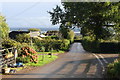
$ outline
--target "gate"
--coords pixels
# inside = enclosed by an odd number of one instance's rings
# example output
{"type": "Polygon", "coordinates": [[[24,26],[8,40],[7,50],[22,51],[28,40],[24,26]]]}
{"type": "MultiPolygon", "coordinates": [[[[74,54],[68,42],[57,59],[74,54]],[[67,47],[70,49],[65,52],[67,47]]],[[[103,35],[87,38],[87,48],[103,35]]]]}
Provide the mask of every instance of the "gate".
{"type": "Polygon", "coordinates": [[[14,53],[14,48],[10,48],[6,49],[0,50],[0,68],[2,68],[6,65],[13,64],[15,63],[15,57],[13,56],[15,56],[14,53]],[[5,54],[6,56],[5,52],[6,50],[10,50],[8,51],[10,52],[14,55],[8,58],[5,58],[5,54]]]}

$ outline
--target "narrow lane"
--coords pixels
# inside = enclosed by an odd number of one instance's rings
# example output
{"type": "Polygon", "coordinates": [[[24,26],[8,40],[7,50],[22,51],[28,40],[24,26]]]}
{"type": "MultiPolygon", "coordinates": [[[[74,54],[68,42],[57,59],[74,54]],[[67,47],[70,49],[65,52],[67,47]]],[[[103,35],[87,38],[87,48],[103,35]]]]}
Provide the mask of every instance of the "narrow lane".
{"type": "MultiPolygon", "coordinates": [[[[102,78],[103,76],[102,77],[103,70],[103,66],[105,67],[105,65],[111,62],[116,58],[117,58],[118,54],[94,54],[97,56],[95,56],[91,53],[85,51],[81,45],[81,43],[76,43],[72,44],[70,51],[67,53],[59,56],[60,58],[53,62],[42,67],[37,68],[31,71],[24,72],[13,74],[15,75],[11,75],[7,76],[8,79],[8,77],[11,78],[102,78]],[[99,56],[100,55],[105,58],[104,59],[99,56]],[[107,63],[105,63],[105,60],[109,62],[107,63]],[[100,62],[101,61],[103,65],[102,66],[100,62]],[[98,56],[98,59],[95,57],[98,56]]],[[[5,78],[6,76],[3,75],[3,78],[5,78]]]]}

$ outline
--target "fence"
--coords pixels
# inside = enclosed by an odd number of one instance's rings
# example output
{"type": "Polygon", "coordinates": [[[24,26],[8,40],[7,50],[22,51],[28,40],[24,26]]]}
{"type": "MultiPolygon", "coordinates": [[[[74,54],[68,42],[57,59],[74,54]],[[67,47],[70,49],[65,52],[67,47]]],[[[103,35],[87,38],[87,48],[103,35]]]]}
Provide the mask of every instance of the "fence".
{"type": "MultiPolygon", "coordinates": [[[[16,57],[12,56],[8,58],[4,58],[5,55],[7,55],[2,53],[6,53],[4,52],[8,49],[3,49],[1,50],[0,51],[0,67],[2,68],[6,65],[12,64],[15,63],[15,58],[16,57]]],[[[12,52],[13,56],[14,54],[14,48],[8,48],[9,51],[12,52]]]]}

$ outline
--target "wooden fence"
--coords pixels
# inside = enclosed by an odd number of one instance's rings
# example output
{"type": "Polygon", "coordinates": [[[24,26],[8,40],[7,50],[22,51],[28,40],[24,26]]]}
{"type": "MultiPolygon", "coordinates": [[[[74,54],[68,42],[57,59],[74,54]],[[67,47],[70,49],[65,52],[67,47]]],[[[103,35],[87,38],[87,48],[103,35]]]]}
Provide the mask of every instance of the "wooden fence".
{"type": "MultiPolygon", "coordinates": [[[[5,65],[14,64],[15,62],[15,57],[13,56],[8,58],[4,58],[3,56],[5,55],[1,54],[7,49],[2,49],[4,50],[0,50],[0,63],[1,61],[0,66],[2,69],[5,65]]],[[[15,48],[8,48],[8,50],[10,50],[14,56],[14,49],[15,48]]]]}

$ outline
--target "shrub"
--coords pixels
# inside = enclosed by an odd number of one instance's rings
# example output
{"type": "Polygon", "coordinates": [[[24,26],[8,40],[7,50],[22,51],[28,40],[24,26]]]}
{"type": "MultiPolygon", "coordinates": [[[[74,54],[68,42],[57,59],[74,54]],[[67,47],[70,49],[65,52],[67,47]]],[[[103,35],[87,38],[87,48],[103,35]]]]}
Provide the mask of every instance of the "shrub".
{"type": "Polygon", "coordinates": [[[119,74],[120,76],[120,61],[116,60],[112,63],[110,63],[107,67],[107,77],[112,78],[120,78],[119,74]]]}
{"type": "Polygon", "coordinates": [[[21,43],[30,43],[31,41],[30,35],[28,34],[21,34],[17,35],[15,40],[21,43]]]}
{"type": "Polygon", "coordinates": [[[85,50],[90,52],[94,52],[101,53],[99,52],[104,53],[119,53],[120,51],[120,42],[110,42],[106,41],[108,42],[104,41],[103,43],[103,39],[101,42],[101,40],[97,40],[97,42],[94,38],[87,36],[88,37],[84,37],[82,41],[82,45],[85,50]]]}
{"type": "Polygon", "coordinates": [[[120,41],[119,43],[117,42],[101,42],[99,46],[100,46],[100,48],[101,52],[108,53],[116,53],[120,52],[120,41]]]}
{"type": "Polygon", "coordinates": [[[69,50],[70,45],[70,41],[66,39],[62,40],[62,42],[60,48],[62,50],[66,50],[64,51],[69,50]]]}
{"type": "Polygon", "coordinates": [[[19,54],[20,52],[21,54],[21,48],[27,46],[29,47],[30,46],[26,43],[21,43],[11,39],[4,39],[2,43],[2,47],[5,48],[11,48],[12,47],[17,48],[19,54]]]}
{"type": "Polygon", "coordinates": [[[50,39],[42,40],[34,39],[34,45],[36,45],[40,52],[43,45],[45,47],[45,51],[51,51],[51,49],[56,50],[68,50],[70,43],[70,41],[68,40],[60,40],[50,39]]]}
{"type": "Polygon", "coordinates": [[[16,40],[8,39],[4,39],[2,43],[2,47],[5,48],[15,47],[19,44],[21,44],[15,41],[16,40]]]}
{"type": "Polygon", "coordinates": [[[82,45],[85,50],[91,52],[100,52],[99,45],[99,41],[97,41],[93,38],[91,38],[87,36],[88,37],[84,37],[82,41],[82,45]]]}
{"type": "Polygon", "coordinates": [[[20,52],[18,56],[19,56],[17,59],[17,61],[21,61],[25,63],[32,62],[37,63],[38,61],[38,55],[36,54],[37,52],[33,49],[29,47],[22,47],[21,50],[21,54],[20,52]]]}
{"type": "Polygon", "coordinates": [[[74,38],[74,40],[82,40],[82,36],[80,35],[76,35],[74,38]]]}
{"type": "Polygon", "coordinates": [[[57,36],[51,36],[51,39],[54,39],[59,40],[59,37],[57,36]]]}

